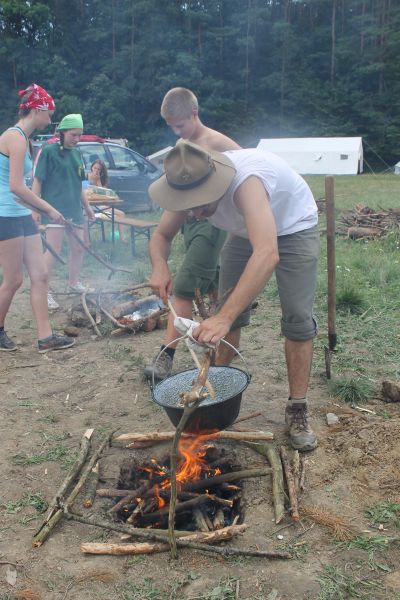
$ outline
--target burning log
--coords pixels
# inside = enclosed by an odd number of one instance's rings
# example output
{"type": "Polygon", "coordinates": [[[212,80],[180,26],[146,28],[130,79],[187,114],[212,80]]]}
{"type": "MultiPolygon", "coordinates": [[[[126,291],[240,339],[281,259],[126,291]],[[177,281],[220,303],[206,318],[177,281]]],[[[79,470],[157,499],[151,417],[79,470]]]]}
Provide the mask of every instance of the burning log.
{"type": "Polygon", "coordinates": [[[217,510],[213,520],[213,529],[215,530],[219,530],[223,528],[224,526],[225,520],[223,511],[221,508],[217,510]]]}
{"type": "MultiPolygon", "coordinates": [[[[270,441],[274,439],[274,434],[270,432],[257,431],[253,432],[244,432],[228,431],[224,430],[201,436],[206,440],[226,440],[249,441],[270,441]]],[[[130,444],[133,444],[137,442],[152,442],[156,443],[173,440],[175,432],[150,432],[145,434],[133,433],[122,434],[114,438],[114,442],[125,444],[126,442],[127,444],[126,448],[130,448],[130,444]]],[[[185,433],[182,437],[195,437],[185,433]]]]}
{"type": "Polygon", "coordinates": [[[298,508],[297,495],[295,487],[295,483],[292,470],[286,450],[283,446],[280,449],[280,454],[282,462],[283,468],[286,478],[287,485],[289,496],[291,511],[291,516],[294,521],[299,521],[300,517],[299,516],[298,508]]]}
{"type": "Polygon", "coordinates": [[[93,506],[94,501],[96,494],[96,490],[99,478],[99,463],[97,462],[91,471],[88,477],[85,490],[85,495],[83,501],[83,505],[85,508],[89,508],[93,506]]]}
{"type": "Polygon", "coordinates": [[[213,529],[211,525],[211,528],[210,528],[205,516],[203,512],[198,508],[193,509],[193,514],[194,520],[196,524],[196,529],[201,532],[208,532],[213,529]]]}
{"type": "Polygon", "coordinates": [[[211,488],[226,482],[239,481],[243,479],[252,477],[265,476],[271,473],[271,469],[266,467],[264,468],[257,468],[238,471],[224,474],[184,484],[183,490],[188,491],[196,491],[211,488]]]}
{"type": "MultiPolygon", "coordinates": [[[[131,502],[136,498],[141,496],[150,486],[150,480],[142,484],[138,489],[129,491],[127,490],[118,490],[124,493],[115,494],[118,496],[123,496],[121,500],[113,506],[110,510],[110,512],[116,512],[122,509],[126,505],[127,505],[131,502]]],[[[100,495],[99,490],[98,490],[96,495],[100,495]]]]}

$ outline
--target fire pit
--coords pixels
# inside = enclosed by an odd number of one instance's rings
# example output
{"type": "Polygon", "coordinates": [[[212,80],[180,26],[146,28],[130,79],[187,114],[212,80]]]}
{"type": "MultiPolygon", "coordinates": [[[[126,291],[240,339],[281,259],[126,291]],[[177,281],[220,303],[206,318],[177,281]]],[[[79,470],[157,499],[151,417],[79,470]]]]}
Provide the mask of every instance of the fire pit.
{"type": "MultiPolygon", "coordinates": [[[[240,484],[229,483],[229,473],[240,470],[231,451],[229,453],[213,444],[205,442],[203,437],[182,438],[180,444],[181,461],[177,472],[178,492],[178,501],[176,508],[175,527],[180,530],[193,531],[215,531],[241,520],[241,510],[242,488],[240,484]]],[[[170,487],[170,476],[169,455],[157,460],[153,459],[144,464],[125,460],[121,467],[118,488],[127,490],[127,496],[118,498],[114,509],[120,519],[137,527],[165,528],[168,522],[170,487]]]]}

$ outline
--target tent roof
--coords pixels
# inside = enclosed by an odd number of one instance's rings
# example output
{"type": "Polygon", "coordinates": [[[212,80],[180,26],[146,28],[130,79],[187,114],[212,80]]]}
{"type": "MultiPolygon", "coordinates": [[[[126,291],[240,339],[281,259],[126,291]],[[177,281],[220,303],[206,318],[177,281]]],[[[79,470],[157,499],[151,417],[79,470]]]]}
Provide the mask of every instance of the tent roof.
{"type": "Polygon", "coordinates": [[[307,138],[273,138],[261,139],[257,146],[265,149],[274,148],[275,151],[288,151],[314,152],[326,150],[342,152],[343,151],[358,151],[362,144],[362,137],[309,137],[307,138]]]}

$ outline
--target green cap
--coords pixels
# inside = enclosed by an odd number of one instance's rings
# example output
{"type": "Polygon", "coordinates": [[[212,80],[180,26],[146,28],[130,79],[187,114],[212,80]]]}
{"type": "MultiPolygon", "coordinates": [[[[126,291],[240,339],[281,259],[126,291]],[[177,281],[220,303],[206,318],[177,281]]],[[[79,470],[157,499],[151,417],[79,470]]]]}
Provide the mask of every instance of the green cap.
{"type": "Polygon", "coordinates": [[[57,128],[59,130],[79,129],[83,129],[83,122],[82,115],[80,114],[69,114],[64,117],[59,124],[57,128]]]}

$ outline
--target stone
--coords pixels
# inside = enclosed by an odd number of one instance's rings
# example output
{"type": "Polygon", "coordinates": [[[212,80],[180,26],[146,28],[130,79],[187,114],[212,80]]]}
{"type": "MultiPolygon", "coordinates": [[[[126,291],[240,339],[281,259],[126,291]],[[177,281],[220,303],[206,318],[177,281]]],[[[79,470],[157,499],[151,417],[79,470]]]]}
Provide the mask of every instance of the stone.
{"type": "Polygon", "coordinates": [[[326,415],[327,425],[330,426],[334,425],[338,423],[339,423],[339,418],[336,414],[332,413],[327,413],[326,415]]]}

